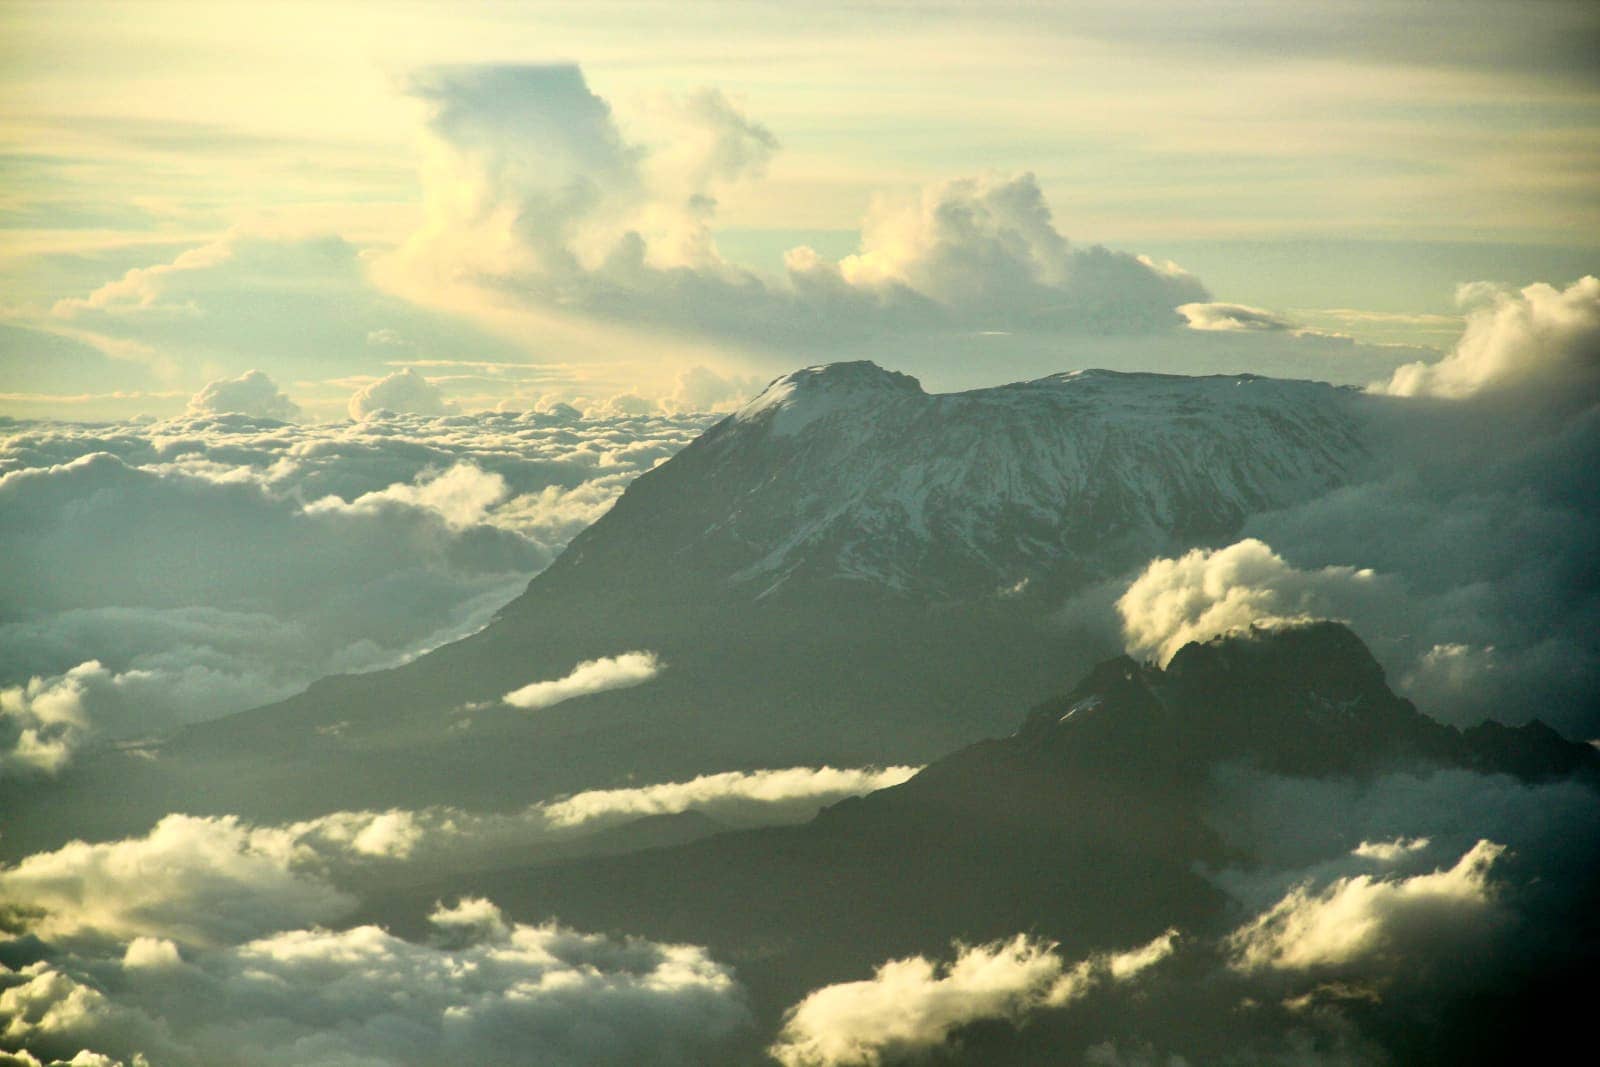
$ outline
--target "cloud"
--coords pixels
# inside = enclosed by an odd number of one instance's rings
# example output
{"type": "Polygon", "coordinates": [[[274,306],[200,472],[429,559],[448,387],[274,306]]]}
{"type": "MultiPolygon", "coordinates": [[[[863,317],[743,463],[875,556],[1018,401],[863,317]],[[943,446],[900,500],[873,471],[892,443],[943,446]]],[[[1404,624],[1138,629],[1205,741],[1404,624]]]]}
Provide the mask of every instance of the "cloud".
{"type": "Polygon", "coordinates": [[[543,814],[555,827],[580,826],[609,823],[621,817],[631,818],[696,810],[732,824],[780,821],[802,822],[823,805],[904,783],[920,769],[912,766],[853,769],[823,767],[721,773],[701,776],[687,782],[622,789],[588,791],[543,806],[543,814]]]}
{"type": "Polygon", "coordinates": [[[1069,329],[1115,332],[1168,328],[1177,324],[1176,306],[1207,297],[1198,280],[1172,265],[1098,247],[1074,249],[1058,231],[1034,175],[1026,173],[1014,177],[953,179],[927,188],[913,201],[880,200],[862,225],[862,250],[832,267],[805,256],[791,257],[791,272],[808,278],[823,273],[887,305],[914,294],[963,323],[982,328],[1069,329]]]}
{"type": "Polygon", "coordinates": [[[336,812],[293,823],[257,826],[233,816],[167,815],[146,835],[99,843],[73,842],[0,869],[0,893],[11,913],[0,908],[0,921],[49,941],[94,946],[126,942],[126,956],[144,967],[167,966],[180,948],[216,946],[295,927],[341,919],[357,906],[351,890],[371,882],[362,872],[405,866],[430,871],[476,865],[513,851],[574,840],[650,816],[697,811],[731,827],[802,823],[827,804],[903,783],[918,770],[913,767],[843,769],[798,767],[707,775],[688,781],[580,793],[508,813],[470,812],[448,807],[336,812]]]}
{"type": "Polygon", "coordinates": [[[299,417],[300,411],[297,405],[281,392],[271,378],[261,371],[253,369],[236,378],[218,379],[210,382],[189,400],[188,413],[195,415],[221,414],[233,412],[285,421],[291,421],[299,417]]]}
{"type": "Polygon", "coordinates": [[[439,514],[452,527],[461,529],[484,523],[491,509],[509,494],[509,486],[501,475],[484,471],[470,463],[458,463],[446,471],[421,475],[413,483],[395,483],[383,489],[363,494],[348,502],[336,496],[328,496],[307,506],[308,513],[375,514],[392,505],[430,510],[439,514]]]}
{"type": "Polygon", "coordinates": [[[231,816],[199,817],[175,814],[164,817],[146,836],[96,844],[74,841],[55,851],[28,856],[14,866],[0,868],[0,888],[10,907],[29,917],[26,929],[45,940],[129,941],[146,936],[201,946],[236,942],[258,934],[337,919],[355,908],[356,899],[335,888],[312,870],[316,855],[284,829],[252,827],[231,816]]]}
{"type": "MultiPolygon", "coordinates": [[[[100,354],[101,369],[92,372],[83,356],[39,362],[26,378],[31,393],[68,395],[105,392],[108,386],[152,398],[144,410],[166,414],[181,406],[158,400],[176,384],[198,385],[221,375],[238,376],[255,369],[289,385],[301,407],[323,417],[343,408],[349,389],[335,396],[328,380],[371,373],[387,351],[384,338],[402,338],[410,354],[497,361],[528,360],[522,344],[495,336],[455,316],[437,313],[379,289],[368,276],[368,260],[360,246],[336,234],[239,227],[214,239],[179,251],[169,260],[135,268],[83,295],[57,301],[46,315],[7,315],[62,347],[72,342],[100,354]]],[[[92,404],[91,415],[126,414],[129,404],[92,404]]],[[[517,394],[514,381],[496,381],[496,399],[517,394]]]]}
{"type": "Polygon", "coordinates": [[[1494,394],[1533,395],[1554,406],[1592,405],[1600,395],[1600,278],[1585,276],[1564,289],[1540,282],[1513,293],[1485,283],[1463,286],[1458,298],[1466,312],[1466,330],[1452,352],[1436,363],[1412,363],[1398,368],[1387,383],[1374,388],[1393,395],[1456,398],[1494,394]]]}
{"type": "Polygon", "coordinates": [[[1205,331],[1242,332],[1276,332],[1300,329],[1297,324],[1274,312],[1245,305],[1215,302],[1197,302],[1180,305],[1175,310],[1186,319],[1190,329],[1205,331]]]}
{"type": "Polygon", "coordinates": [[[1131,980],[1172,954],[1177,936],[1171,930],[1146,945],[1125,953],[1096,955],[1070,968],[1051,945],[1019,935],[1011,940],[961,949],[953,962],[941,966],[921,955],[887,962],[868,980],[827,986],[809,994],[785,1014],[783,1030],[768,1053],[787,1067],[839,1067],[880,1064],[889,1058],[927,1052],[942,1047],[963,1027],[982,1020],[1003,1020],[1015,1024],[1034,1011],[1060,1007],[1082,998],[1097,987],[1131,980]]]}
{"type": "Polygon", "coordinates": [[[1567,734],[1583,738],[1600,735],[1600,650],[1578,636],[1600,624],[1600,581],[1590,547],[1600,536],[1600,513],[1589,503],[1600,490],[1600,410],[1492,401],[1436,403],[1408,398],[1376,398],[1371,429],[1375,461],[1367,477],[1310,502],[1248,519],[1241,534],[1265,542],[1307,575],[1347,566],[1376,572],[1373,581],[1317,581],[1307,611],[1350,619],[1403,693],[1435,717],[1469,726],[1489,716],[1515,724],[1538,716],[1567,734]]]}
{"type": "Polygon", "coordinates": [[[526,710],[541,709],[584,695],[641,685],[655,677],[664,667],[654,652],[635,651],[581,662],[568,674],[558,679],[534,682],[506,694],[501,698],[506,704],[526,710]]]}
{"type": "Polygon", "coordinates": [[[728,827],[798,824],[814,816],[823,806],[905,782],[921,768],[905,766],[837,769],[825,766],[726,772],[700,776],[689,781],[580,792],[569,797],[535,803],[519,811],[504,813],[470,812],[450,807],[335,812],[282,827],[297,843],[311,848],[332,870],[348,871],[373,862],[401,861],[437,866],[457,866],[519,850],[566,842],[652,816],[699,812],[728,827]]]}
{"type": "Polygon", "coordinates": [[[423,171],[428,220],[389,264],[411,289],[431,283],[474,287],[500,306],[509,298],[529,307],[612,322],[644,324],[788,354],[820,344],[919,333],[1015,329],[1037,332],[1144,332],[1177,327],[1176,306],[1208,298],[1201,283],[1174,265],[1099,247],[1073,248],[1057,230],[1034,175],[962,178],[932,184],[912,198],[879,197],[863,223],[859,252],[832,262],[805,247],[789,253],[785,279],[765,280],[722,259],[710,231],[720,192],[761,173],[777,139],[719,92],[705,90],[683,98],[657,98],[634,141],[575,66],[445,67],[418,74],[410,89],[428,108],[429,149],[423,171]]]}
{"type": "Polygon", "coordinates": [[[435,417],[405,415],[353,424],[292,425],[235,413],[111,425],[13,424],[0,433],[0,527],[12,565],[0,570],[0,774],[52,773],[92,739],[138,737],[291,696],[321,675],[385,667],[478,629],[580,530],[605,512],[632,479],[687,443],[707,421],[702,415],[585,418],[570,410],[435,417]]]}
{"type": "Polygon", "coordinates": [[[703,365],[697,365],[680,372],[674,392],[667,398],[668,407],[678,411],[713,411],[734,410],[759,393],[765,383],[756,378],[747,376],[725,376],[703,365]]]}
{"type": "Polygon", "coordinates": [[[1177,558],[1153,559],[1116,602],[1129,654],[1152,657],[1163,665],[1183,645],[1254,625],[1269,625],[1325,616],[1340,604],[1360,597],[1381,580],[1372,571],[1339,566],[1304,572],[1289,565],[1264,542],[1249,538],[1221,549],[1194,549],[1177,558]]]}
{"type": "Polygon", "coordinates": [[[348,403],[350,418],[358,420],[386,411],[432,415],[445,414],[450,408],[438,388],[409,366],[361,387],[352,394],[348,403]]]}
{"type": "Polygon", "coordinates": [[[409,942],[370,925],[341,930],[295,929],[204,951],[158,969],[140,968],[125,978],[73,957],[0,974],[0,1011],[10,1019],[4,1037],[47,1054],[88,1047],[106,1055],[190,1067],[220,1062],[253,1066],[279,1063],[393,1065],[421,1062],[513,1062],[534,1055],[542,1063],[565,1066],[644,1063],[681,1064],[706,1062],[723,1041],[750,1025],[742,993],[730,972],[697,947],[587,934],[552,924],[532,925],[509,921],[487,900],[470,898],[431,913],[432,941],[409,942]]]}
{"type": "Polygon", "coordinates": [[[1229,937],[1234,965],[1245,972],[1266,969],[1302,971],[1340,967],[1386,953],[1403,958],[1412,939],[1423,936],[1437,937],[1442,929],[1477,927],[1487,920],[1493,894],[1489,874],[1505,849],[1489,840],[1479,840],[1453,867],[1407,878],[1380,879],[1365,875],[1343,878],[1319,891],[1302,885],[1229,937]]]}

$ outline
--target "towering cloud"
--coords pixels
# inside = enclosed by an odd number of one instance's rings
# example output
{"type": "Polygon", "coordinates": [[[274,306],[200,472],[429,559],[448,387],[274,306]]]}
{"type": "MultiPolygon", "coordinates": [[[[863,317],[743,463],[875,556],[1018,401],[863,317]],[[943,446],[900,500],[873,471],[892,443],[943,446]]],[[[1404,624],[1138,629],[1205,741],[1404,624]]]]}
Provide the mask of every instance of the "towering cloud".
{"type": "Polygon", "coordinates": [[[430,214],[400,256],[409,271],[452,282],[468,282],[537,306],[787,347],[907,330],[1150,331],[1178,325],[1177,306],[1207,298],[1200,282],[1174,266],[1098,247],[1073,248],[1057,229],[1033,174],[935,183],[908,200],[880,199],[864,222],[861,251],[834,263],[803,247],[789,253],[787,284],[775,284],[730,265],[718,253],[710,232],[719,191],[759,173],[778,144],[771,133],[714,90],[658,102],[649,116],[653,137],[633,142],[575,66],[432,69],[415,77],[411,92],[427,104],[430,147],[424,173],[430,214]]]}
{"type": "Polygon", "coordinates": [[[1328,567],[1306,572],[1290,566],[1264,542],[1248,538],[1220,550],[1195,549],[1176,559],[1154,558],[1117,601],[1129,654],[1150,657],[1163,664],[1183,645],[1247,627],[1342,614],[1340,609],[1381,581],[1372,571],[1345,567],[1328,567]]]}
{"type": "Polygon", "coordinates": [[[450,408],[439,389],[410,366],[361,387],[351,397],[348,403],[350,418],[359,420],[383,411],[432,415],[443,414],[450,408]]]}
{"type": "Polygon", "coordinates": [[[1395,395],[1457,398],[1498,394],[1537,394],[1547,403],[1562,407],[1595,402],[1600,384],[1600,278],[1587,276],[1562,289],[1541,282],[1514,293],[1486,283],[1463,286],[1457,298],[1467,312],[1466,331],[1451,353],[1436,363],[1412,363],[1398,369],[1382,390],[1395,395]]]}
{"type": "Polygon", "coordinates": [[[191,398],[188,404],[188,413],[197,415],[236,413],[282,420],[292,420],[300,415],[299,407],[277,388],[276,383],[262,371],[252,369],[237,378],[218,379],[209,383],[191,398]]]}

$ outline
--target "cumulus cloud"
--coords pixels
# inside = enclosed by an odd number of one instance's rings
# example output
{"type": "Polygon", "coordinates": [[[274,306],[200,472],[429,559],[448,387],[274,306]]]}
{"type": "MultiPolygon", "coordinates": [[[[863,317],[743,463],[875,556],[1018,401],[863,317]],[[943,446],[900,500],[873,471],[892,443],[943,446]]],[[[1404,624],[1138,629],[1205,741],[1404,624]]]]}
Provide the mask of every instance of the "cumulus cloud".
{"type": "Polygon", "coordinates": [[[1594,404],[1600,384],[1600,278],[1587,276],[1562,289],[1541,282],[1514,293],[1485,283],[1463,286],[1458,298],[1466,311],[1466,328],[1460,340],[1446,357],[1434,363],[1417,362],[1400,367],[1379,390],[1394,395],[1456,398],[1498,394],[1534,394],[1557,406],[1594,404]]]}
{"type": "Polygon", "coordinates": [[[311,514],[332,513],[378,514],[390,504],[436,511],[450,526],[460,529],[484,523],[491,509],[509,494],[509,486],[501,475],[485,471],[470,463],[458,463],[445,472],[424,472],[413,483],[396,483],[383,489],[363,494],[348,502],[336,496],[325,497],[308,505],[306,511],[311,514]]]}
{"type": "Polygon", "coordinates": [[[581,662],[568,674],[558,679],[534,682],[505,694],[502,699],[506,704],[526,710],[541,709],[581,696],[612,690],[638,686],[656,677],[665,666],[654,652],[635,651],[581,662]]]}
{"type": "Polygon", "coordinates": [[[1005,178],[956,179],[930,186],[913,201],[881,200],[862,225],[862,250],[831,267],[804,256],[791,257],[791,271],[809,278],[821,272],[889,303],[911,293],[975,326],[1107,330],[1145,330],[1176,325],[1176,306],[1207,296],[1199,281],[1174,266],[1099,247],[1075,250],[1059,232],[1033,174],[1005,178]]]}
{"type": "Polygon", "coordinates": [[[188,413],[198,415],[237,413],[286,421],[299,418],[300,409],[263,371],[252,369],[238,377],[218,379],[210,382],[188,401],[188,413]]]}
{"type": "Polygon", "coordinates": [[[1163,665],[1183,645],[1254,625],[1270,625],[1327,616],[1380,579],[1370,570],[1337,566],[1304,572],[1289,565],[1263,541],[1247,539],[1221,549],[1195,549],[1175,559],[1159,558],[1151,561],[1116,602],[1129,654],[1152,657],[1163,665]]]}
{"type": "Polygon", "coordinates": [[[982,1020],[1002,1020],[1015,1023],[1037,1010],[1061,1007],[1083,997],[1098,986],[1128,981],[1169,956],[1176,945],[1176,932],[1169,931],[1146,945],[1124,953],[1098,955],[1069,967],[1052,946],[1020,934],[1011,940],[961,949],[955,960],[942,966],[920,955],[883,964],[870,980],[826,986],[811,993],[786,1013],[783,1030],[768,1053],[787,1067],[872,1067],[892,1057],[924,1053],[942,1047],[963,1027],[982,1020]]]}
{"type": "Polygon", "coordinates": [[[430,149],[423,168],[428,220],[392,262],[405,277],[470,283],[502,299],[511,295],[529,306],[615,321],[647,323],[784,351],[842,339],[942,331],[1001,330],[1105,332],[1164,330],[1179,325],[1176,306],[1208,298],[1199,282],[1176,266],[1099,247],[1073,248],[1057,229],[1033,175],[957,179],[933,184],[913,198],[880,197],[863,223],[861,249],[835,262],[806,247],[791,251],[784,280],[764,279],[724,261],[710,234],[720,192],[758,174],[777,146],[773,135],[719,92],[705,90],[683,98],[657,98],[634,140],[574,66],[492,66],[428,70],[414,78],[410,91],[427,105],[430,149]]]}
{"type": "Polygon", "coordinates": [[[369,925],[339,931],[305,927],[195,953],[192,961],[118,980],[72,957],[0,973],[0,1013],[9,1019],[4,1038],[52,1056],[87,1047],[102,1055],[188,1067],[220,1062],[395,1065],[420,1062],[512,1062],[534,1055],[542,1064],[577,1065],[705,1062],[723,1040],[749,1026],[742,992],[730,972],[697,947],[587,934],[551,924],[531,925],[509,921],[487,900],[469,899],[433,911],[431,942],[409,942],[369,925]]]}
{"type": "Polygon", "coordinates": [[[1420,936],[1437,937],[1440,930],[1457,927],[1467,930],[1484,922],[1492,902],[1491,870],[1505,849],[1492,841],[1479,840],[1453,867],[1407,878],[1380,879],[1366,874],[1340,879],[1320,890],[1302,885],[1233,934],[1228,941],[1235,966],[1246,971],[1266,969],[1306,971],[1361,962],[1381,953],[1404,954],[1410,940],[1420,936]]]}
{"type": "Polygon", "coordinates": [[[410,366],[358,388],[349,399],[348,408],[351,419],[362,420],[380,412],[393,412],[437,415],[446,413],[450,408],[439,389],[410,366]]]}
{"type": "Polygon", "coordinates": [[[11,907],[28,917],[27,930],[46,940],[92,939],[128,942],[144,936],[200,946],[236,942],[258,934],[336,919],[354,908],[356,899],[337,889],[311,869],[317,856],[286,829],[252,827],[233,817],[198,817],[175,814],[163,818],[146,836],[102,843],[72,842],[55,851],[28,856],[14,866],[0,869],[0,889],[11,907]]]}

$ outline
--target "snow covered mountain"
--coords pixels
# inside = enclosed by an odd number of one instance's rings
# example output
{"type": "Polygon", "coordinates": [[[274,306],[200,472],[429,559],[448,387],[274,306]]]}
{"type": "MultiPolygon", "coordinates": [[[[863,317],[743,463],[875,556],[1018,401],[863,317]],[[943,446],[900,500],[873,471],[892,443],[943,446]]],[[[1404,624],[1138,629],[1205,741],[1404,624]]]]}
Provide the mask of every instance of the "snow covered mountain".
{"type": "Polygon", "coordinates": [[[562,561],[538,584],[560,584],[571,571],[660,569],[712,579],[754,597],[771,596],[797,581],[840,579],[945,598],[1041,591],[1119,572],[1163,550],[1227,538],[1249,514],[1317,496],[1346,479],[1365,457],[1358,394],[1319,383],[1271,380],[1249,375],[1200,378],[1087,370],[962,394],[930,395],[911,377],[859,361],[808,368],[785,376],[666,465],[637,481],[610,515],[575,541],[562,561]]]}

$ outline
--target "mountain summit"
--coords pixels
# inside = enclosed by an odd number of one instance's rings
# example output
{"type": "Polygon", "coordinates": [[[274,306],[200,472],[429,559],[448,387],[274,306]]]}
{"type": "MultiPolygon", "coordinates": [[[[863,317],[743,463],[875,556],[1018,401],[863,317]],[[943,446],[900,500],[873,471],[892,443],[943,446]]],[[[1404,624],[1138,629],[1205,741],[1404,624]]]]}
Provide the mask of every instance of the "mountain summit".
{"type": "Polygon", "coordinates": [[[1117,573],[1162,552],[1227,538],[1251,513],[1303,501],[1345,481],[1365,458],[1358,394],[1321,383],[1271,380],[1249,375],[1201,377],[1085,371],[957,394],[927,394],[912,377],[858,362],[809,367],[783,377],[668,463],[635,481],[610,513],[574,541],[565,555],[530,589],[530,597],[593,573],[674,578],[746,597],[766,597],[798,585],[843,581],[937,599],[992,597],[999,591],[1056,592],[1117,573]]]}

